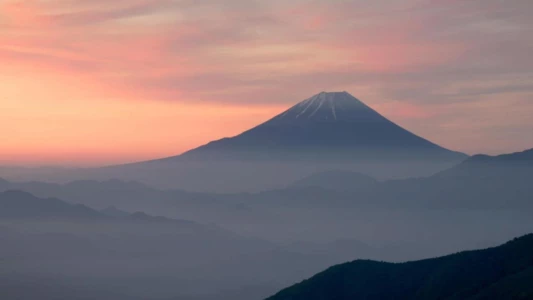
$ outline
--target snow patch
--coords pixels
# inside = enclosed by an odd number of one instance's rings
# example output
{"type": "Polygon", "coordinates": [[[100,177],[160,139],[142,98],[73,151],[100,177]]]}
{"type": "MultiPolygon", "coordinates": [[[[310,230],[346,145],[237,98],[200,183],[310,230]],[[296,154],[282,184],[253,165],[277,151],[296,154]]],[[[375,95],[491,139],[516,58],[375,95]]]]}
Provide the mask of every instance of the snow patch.
{"type": "Polygon", "coordinates": [[[316,113],[321,107],[325,101],[324,100],[320,100],[318,106],[317,104],[317,108],[313,111],[314,112],[310,114],[308,118],[310,118],[314,115],[316,114],[316,113]]]}
{"type": "Polygon", "coordinates": [[[313,97],[305,101],[304,101],[303,105],[306,102],[308,102],[308,105],[298,114],[297,114],[296,118],[297,118],[301,115],[305,113],[313,104],[318,97],[316,96],[314,97],[313,97]]]}
{"type": "MultiPolygon", "coordinates": [[[[282,114],[283,117],[287,116],[291,116],[296,119],[301,119],[303,118],[313,120],[313,119],[322,120],[333,120],[338,121],[347,118],[353,118],[345,114],[341,115],[337,114],[337,111],[355,111],[366,107],[365,105],[345,91],[343,92],[321,92],[299,103],[290,109],[289,111],[282,114]]],[[[356,113],[353,114],[355,117],[356,113]]]]}
{"type": "Polygon", "coordinates": [[[336,121],[337,119],[336,110],[335,106],[335,102],[331,99],[330,98],[330,103],[333,116],[336,121]]]}

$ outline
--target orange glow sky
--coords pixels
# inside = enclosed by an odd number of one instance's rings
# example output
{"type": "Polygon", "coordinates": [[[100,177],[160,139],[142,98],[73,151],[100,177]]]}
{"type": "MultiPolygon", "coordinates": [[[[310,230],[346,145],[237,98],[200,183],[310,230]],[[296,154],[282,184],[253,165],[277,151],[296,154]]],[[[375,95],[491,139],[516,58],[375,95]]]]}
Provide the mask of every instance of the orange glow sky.
{"type": "Polygon", "coordinates": [[[517,151],[533,147],[533,61],[530,57],[533,46],[533,4],[528,0],[515,0],[511,6],[497,0],[446,1],[432,0],[329,1],[323,0],[267,1],[235,0],[0,0],[0,165],[101,165],[134,161],[174,155],[214,139],[234,135],[273,116],[296,103],[321,91],[346,90],[400,125],[445,147],[469,153],[497,153],[517,151]]]}

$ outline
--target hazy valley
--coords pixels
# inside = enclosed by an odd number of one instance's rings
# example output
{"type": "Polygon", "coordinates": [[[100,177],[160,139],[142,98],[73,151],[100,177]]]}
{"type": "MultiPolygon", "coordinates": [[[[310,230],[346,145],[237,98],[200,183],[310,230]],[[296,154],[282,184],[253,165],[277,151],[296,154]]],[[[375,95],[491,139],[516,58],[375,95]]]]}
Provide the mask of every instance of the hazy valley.
{"type": "MultiPolygon", "coordinates": [[[[533,150],[498,156],[477,155],[472,157],[440,147],[399,127],[347,93],[320,93],[241,135],[213,142],[175,157],[133,164],[95,169],[58,170],[2,169],[7,178],[0,181],[1,296],[15,299],[94,299],[223,299],[242,300],[263,299],[330,266],[358,259],[401,262],[431,258],[461,251],[495,246],[533,231],[533,184],[533,150]]],[[[331,286],[321,288],[319,276],[279,294],[271,299],[310,299],[307,293],[315,294],[320,299],[351,299],[374,291],[331,286]],[[316,288],[338,298],[312,292],[316,288]]],[[[383,274],[403,273],[398,266],[359,262],[353,282],[383,274]]],[[[430,288],[426,294],[417,291],[419,299],[430,299],[435,292],[430,288]]],[[[516,274],[530,278],[529,269],[513,269],[516,274]]],[[[414,291],[425,283],[424,278],[413,282],[414,291]]],[[[410,298],[413,294],[399,294],[400,299],[410,298]]],[[[530,242],[522,246],[530,250],[530,242]]],[[[494,281],[508,279],[490,277],[494,281]]]]}

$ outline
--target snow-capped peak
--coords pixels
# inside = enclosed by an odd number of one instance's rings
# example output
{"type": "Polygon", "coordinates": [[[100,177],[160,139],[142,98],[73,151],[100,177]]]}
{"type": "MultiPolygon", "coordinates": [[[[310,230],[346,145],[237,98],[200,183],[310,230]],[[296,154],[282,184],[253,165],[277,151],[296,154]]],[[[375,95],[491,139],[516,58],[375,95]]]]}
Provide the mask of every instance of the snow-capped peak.
{"type": "Polygon", "coordinates": [[[278,117],[286,121],[295,119],[301,121],[307,120],[322,121],[360,121],[382,119],[380,115],[360,101],[348,93],[344,91],[342,92],[322,92],[311,97],[297,104],[278,117]]]}

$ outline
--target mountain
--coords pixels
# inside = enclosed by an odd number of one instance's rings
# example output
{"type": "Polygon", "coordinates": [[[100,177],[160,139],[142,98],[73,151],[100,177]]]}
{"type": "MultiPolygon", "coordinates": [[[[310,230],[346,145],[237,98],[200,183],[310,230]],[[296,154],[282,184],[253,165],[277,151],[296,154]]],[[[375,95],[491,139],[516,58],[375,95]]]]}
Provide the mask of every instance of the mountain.
{"type": "Polygon", "coordinates": [[[95,218],[99,219],[104,218],[104,215],[83,205],[73,205],[58,199],[53,198],[41,199],[34,196],[26,192],[18,191],[8,191],[0,193],[0,218],[4,219],[31,218],[95,218]]]}
{"type": "Polygon", "coordinates": [[[54,197],[52,198],[66,199],[73,203],[79,203],[101,210],[100,213],[114,217],[129,215],[129,213],[125,212],[116,211],[118,207],[122,208],[128,206],[128,211],[135,211],[141,208],[133,206],[138,200],[146,203],[148,199],[158,198],[159,191],[144,185],[137,182],[127,182],[114,179],[113,180],[99,181],[84,180],[82,181],[74,181],[62,184],[35,181],[27,182],[14,182],[4,181],[4,184],[0,184],[0,192],[11,190],[19,190],[27,192],[41,198],[54,197]]]}
{"type": "Polygon", "coordinates": [[[122,217],[126,217],[131,215],[130,213],[123,211],[119,209],[115,206],[112,205],[100,210],[100,214],[101,213],[107,216],[112,217],[118,218],[122,217]]]}
{"type": "Polygon", "coordinates": [[[0,190],[4,190],[9,188],[11,185],[12,184],[8,181],[2,178],[0,178],[0,190]]]}
{"type": "Polygon", "coordinates": [[[311,278],[282,291],[267,300],[321,300],[332,299],[341,300],[364,299],[515,299],[533,299],[533,291],[533,235],[531,234],[511,241],[501,246],[483,250],[469,251],[438,258],[398,264],[360,260],[332,267],[325,271],[311,278]]]}
{"type": "Polygon", "coordinates": [[[505,154],[496,156],[480,155],[476,155],[464,162],[467,163],[479,163],[483,162],[494,163],[505,163],[516,162],[525,163],[523,162],[533,163],[533,149],[523,151],[509,154],[505,154]]]}
{"type": "MultiPolygon", "coordinates": [[[[172,219],[160,216],[152,216],[147,214],[143,212],[136,212],[124,218],[125,220],[149,223],[165,224],[170,225],[191,226],[200,227],[199,224],[191,221],[172,219]]],[[[212,229],[217,229],[217,226],[211,226],[212,229]]],[[[209,228],[209,226],[205,225],[205,228],[209,228]]]]}
{"type": "Polygon", "coordinates": [[[81,204],[71,204],[56,198],[41,198],[24,191],[10,190],[11,191],[0,192],[0,220],[5,219],[57,219],[80,220],[109,221],[116,221],[120,223],[125,223],[130,222],[160,224],[169,225],[194,226],[203,230],[208,228],[210,230],[216,227],[211,226],[206,226],[190,221],[178,219],[173,219],[160,216],[153,216],[139,211],[131,214],[120,210],[114,206],[110,206],[102,210],[98,211],[81,204]]]}
{"type": "Polygon", "coordinates": [[[529,176],[533,174],[533,149],[529,149],[521,152],[500,155],[496,156],[482,155],[475,155],[467,159],[458,165],[448,170],[440,172],[439,176],[455,177],[475,175],[480,175],[485,177],[496,176],[504,177],[511,176],[529,176]]]}
{"type": "Polygon", "coordinates": [[[236,234],[217,226],[161,217],[154,217],[141,212],[122,217],[107,217],[94,210],[78,205],[71,205],[61,200],[38,198],[24,192],[9,191],[0,194],[0,299],[130,299],[196,299],[200,300],[227,299],[243,300],[264,298],[299,278],[304,278],[338,261],[326,253],[300,253],[283,249],[280,245],[259,239],[236,234]]]}
{"type": "Polygon", "coordinates": [[[288,187],[318,187],[330,190],[341,191],[352,191],[357,189],[375,184],[379,181],[369,176],[355,172],[339,170],[335,170],[333,171],[328,171],[316,173],[301,179],[293,183],[288,187]]]}
{"type": "Polygon", "coordinates": [[[445,149],[402,128],[384,117],[347,92],[322,92],[303,101],[268,121],[237,136],[214,141],[185,153],[180,156],[166,159],[203,160],[308,160],[331,161],[400,160],[409,159],[416,160],[461,161],[466,155],[445,149]]]}

